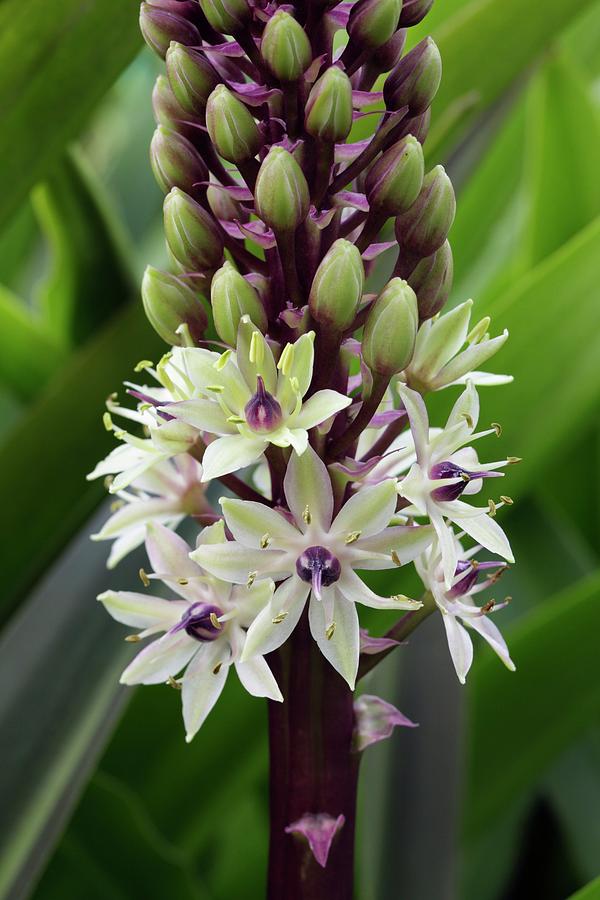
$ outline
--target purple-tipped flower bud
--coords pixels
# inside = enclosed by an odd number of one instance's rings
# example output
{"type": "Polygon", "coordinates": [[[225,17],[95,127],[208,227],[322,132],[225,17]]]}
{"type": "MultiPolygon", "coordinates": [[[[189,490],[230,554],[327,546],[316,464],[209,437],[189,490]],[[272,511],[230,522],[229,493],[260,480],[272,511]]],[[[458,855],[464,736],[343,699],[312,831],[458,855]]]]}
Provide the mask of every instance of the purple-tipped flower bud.
{"type": "Polygon", "coordinates": [[[146,2],[141,2],[139,19],[140,29],[146,42],[161,58],[165,57],[171,41],[176,41],[188,45],[197,45],[201,43],[201,37],[195,26],[184,17],[173,12],[161,9],[146,2]]]}
{"type": "Polygon", "coordinates": [[[404,0],[399,23],[401,27],[410,27],[415,25],[422,21],[428,13],[432,7],[434,0],[404,0]]]}
{"type": "Polygon", "coordinates": [[[396,238],[402,249],[407,250],[418,257],[428,257],[441,247],[447,237],[455,216],[456,204],[453,186],[443,167],[438,165],[425,176],[422,188],[418,198],[408,211],[399,216],[396,221],[396,238]]]}
{"type": "Polygon", "coordinates": [[[342,142],[347,138],[352,126],[352,85],[347,75],[338,66],[330,66],[315,83],[310,92],[305,110],[305,123],[306,131],[312,136],[329,143],[342,142]]]}
{"type": "Polygon", "coordinates": [[[220,84],[213,90],[208,99],[206,110],[206,122],[210,137],[218,152],[224,159],[237,164],[248,160],[256,155],[263,142],[257,123],[245,105],[230,92],[225,85],[220,84]]]}
{"type": "Polygon", "coordinates": [[[309,297],[309,308],[312,316],[319,324],[336,332],[344,331],[349,328],[354,320],[362,295],[364,283],[364,268],[359,249],[352,243],[343,239],[338,239],[333,244],[321,262],[313,280],[309,297]]]}
{"type": "Polygon", "coordinates": [[[437,46],[431,37],[427,37],[409,52],[389,75],[384,85],[384,99],[388,110],[397,110],[408,105],[411,116],[424,112],[434,99],[440,84],[442,72],[442,60],[437,46]]]}
{"type": "Polygon", "coordinates": [[[264,222],[276,232],[282,233],[294,230],[307,216],[310,203],[308,184],[300,166],[292,155],[281,146],[273,146],[262,163],[256,180],[255,191],[255,202],[257,213],[264,222]]]}
{"type": "Polygon", "coordinates": [[[221,264],[223,257],[223,243],[222,238],[210,214],[194,200],[180,189],[175,186],[166,197],[163,207],[165,235],[169,249],[176,260],[186,271],[196,271],[213,270],[221,264]]]}
{"type": "Polygon", "coordinates": [[[166,56],[166,65],[170,86],[177,101],[183,110],[192,115],[204,109],[209,96],[220,80],[218,74],[203,53],[189,48],[179,43],[173,42],[168,49],[166,56]]]}
{"type": "Polygon", "coordinates": [[[431,318],[439,312],[446,303],[452,286],[453,276],[453,258],[450,243],[446,241],[435,253],[419,262],[409,277],[408,282],[415,292],[417,297],[419,312],[419,316],[421,321],[431,318]]]}
{"type": "Polygon", "coordinates": [[[215,273],[211,286],[211,302],[215,327],[218,335],[226,343],[231,346],[235,346],[240,319],[245,315],[249,316],[253,324],[263,332],[267,329],[267,317],[261,300],[256,290],[235,268],[230,262],[226,261],[222,267],[215,273]]]}
{"type": "Polygon", "coordinates": [[[152,104],[154,116],[157,125],[162,125],[168,128],[178,131],[182,133],[191,132],[190,127],[180,124],[187,119],[185,111],[181,108],[176,99],[166,76],[161,74],[157,77],[152,94],[152,104]]]}
{"type": "Polygon", "coordinates": [[[207,198],[212,212],[217,220],[232,221],[237,220],[246,221],[247,217],[241,205],[224,190],[214,185],[210,185],[207,190],[207,198]]]}
{"type": "Polygon", "coordinates": [[[366,178],[366,193],[371,210],[388,216],[397,215],[409,209],[418,197],[423,183],[424,169],[423,151],[421,145],[414,136],[408,135],[388,149],[376,162],[369,171],[366,178]]]}
{"type": "Polygon", "coordinates": [[[347,29],[351,40],[354,45],[362,50],[367,48],[376,49],[389,40],[397,29],[403,0],[358,0],[351,8],[347,29]]]}
{"type": "Polygon", "coordinates": [[[257,387],[256,392],[246,405],[244,411],[247,424],[254,432],[261,434],[269,433],[278,427],[282,420],[282,409],[275,397],[266,390],[263,378],[259,375],[257,379],[257,387]]]}
{"type": "Polygon", "coordinates": [[[217,32],[233,35],[246,28],[252,17],[252,12],[246,0],[199,0],[200,6],[208,22],[217,32]]]}
{"type": "Polygon", "coordinates": [[[419,142],[423,146],[428,135],[431,119],[431,109],[429,106],[425,111],[417,116],[403,120],[402,127],[397,136],[397,140],[411,133],[419,142]]]}
{"type": "Polygon", "coordinates": [[[419,321],[417,300],[414,292],[407,282],[399,278],[393,278],[386,286],[371,308],[366,321],[362,343],[362,352],[364,360],[372,372],[383,376],[390,377],[406,368],[412,360],[419,321]]]}
{"type": "Polygon", "coordinates": [[[182,325],[186,325],[194,342],[200,341],[208,324],[208,318],[201,299],[181,280],[173,275],[148,266],[145,271],[142,283],[142,297],[144,309],[149,322],[162,339],[171,345],[180,345],[186,342],[178,330],[182,325]]]}
{"type": "Polygon", "coordinates": [[[383,44],[378,49],[375,57],[369,60],[369,63],[375,64],[380,72],[387,72],[394,68],[400,60],[406,41],[406,33],[405,29],[400,28],[383,44]]]}
{"type": "Polygon", "coordinates": [[[260,50],[262,58],[273,75],[281,81],[286,82],[297,81],[312,61],[312,52],[310,42],[304,30],[300,24],[294,17],[284,10],[279,10],[269,19],[263,33],[260,50]]]}
{"type": "Polygon", "coordinates": [[[150,160],[153,172],[159,186],[166,194],[174,187],[179,187],[187,193],[194,193],[194,186],[201,182],[209,180],[207,167],[190,141],[172,129],[159,125],[156,129],[153,136],[150,149],[150,160]]]}

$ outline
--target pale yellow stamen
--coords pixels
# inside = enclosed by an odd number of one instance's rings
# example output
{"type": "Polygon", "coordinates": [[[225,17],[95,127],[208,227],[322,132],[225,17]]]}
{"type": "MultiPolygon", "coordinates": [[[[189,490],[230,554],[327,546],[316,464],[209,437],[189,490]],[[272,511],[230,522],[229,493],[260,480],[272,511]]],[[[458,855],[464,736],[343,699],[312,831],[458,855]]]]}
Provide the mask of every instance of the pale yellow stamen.
{"type": "Polygon", "coordinates": [[[146,587],[146,588],[150,586],[150,580],[147,574],[143,568],[139,568],[139,577],[144,587],[146,587]]]}
{"type": "Polygon", "coordinates": [[[325,632],[325,633],[327,640],[331,640],[335,632],[336,627],[336,623],[332,622],[327,628],[325,632]]]}
{"type": "Polygon", "coordinates": [[[261,549],[266,549],[269,545],[271,542],[271,537],[268,533],[264,533],[266,534],[263,534],[260,540],[260,545],[261,549]]]}
{"type": "Polygon", "coordinates": [[[345,539],[345,544],[351,544],[357,541],[360,537],[362,531],[353,531],[348,534],[345,539]]]}
{"type": "Polygon", "coordinates": [[[309,506],[307,505],[306,505],[303,512],[302,517],[305,524],[309,525],[312,521],[312,517],[309,506]]]}
{"type": "Polygon", "coordinates": [[[134,372],[138,373],[142,371],[153,367],[152,361],[148,360],[140,360],[134,368],[134,372]]]}
{"type": "Polygon", "coordinates": [[[289,613],[284,611],[277,614],[272,620],[272,624],[277,625],[282,623],[288,615],[288,614],[289,613]]]}

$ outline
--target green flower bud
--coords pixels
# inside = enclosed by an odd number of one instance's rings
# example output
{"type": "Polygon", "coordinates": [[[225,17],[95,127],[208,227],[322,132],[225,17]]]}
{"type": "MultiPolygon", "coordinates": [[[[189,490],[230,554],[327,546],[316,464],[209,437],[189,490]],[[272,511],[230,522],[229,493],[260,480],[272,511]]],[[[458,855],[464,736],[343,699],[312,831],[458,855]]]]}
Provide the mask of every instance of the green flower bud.
{"type": "Polygon", "coordinates": [[[450,180],[443,167],[438,165],[425,176],[419,197],[410,208],[396,219],[396,238],[402,249],[407,250],[419,257],[431,256],[445,241],[455,216],[456,206],[454,191],[450,180]]]}
{"type": "Polygon", "coordinates": [[[255,203],[257,212],[261,219],[276,232],[293,231],[307,216],[310,203],[308,184],[302,170],[292,155],[281,146],[273,146],[262,163],[257,176],[255,188],[255,203]]]}
{"type": "Polygon", "coordinates": [[[252,12],[246,0],[199,0],[200,6],[206,18],[211,26],[220,33],[233,35],[246,28],[252,17],[252,12]]]}
{"type": "Polygon", "coordinates": [[[418,197],[423,183],[424,169],[424,162],[422,146],[414,136],[408,135],[388,149],[369,170],[366,179],[366,193],[371,210],[386,214],[386,216],[397,215],[409,209],[418,197]]]}
{"type": "Polygon", "coordinates": [[[415,292],[417,297],[419,312],[419,316],[421,321],[431,318],[439,312],[447,301],[452,286],[453,276],[453,256],[449,242],[445,241],[439,249],[432,255],[421,260],[408,278],[408,282],[415,292]]]}
{"type": "Polygon", "coordinates": [[[220,156],[233,163],[240,163],[248,160],[256,155],[263,142],[257,123],[245,105],[230,92],[225,85],[219,84],[208,97],[206,109],[206,122],[210,137],[220,156]]]}
{"type": "Polygon", "coordinates": [[[175,42],[172,42],[166,54],[166,67],[170,85],[176,100],[183,110],[192,115],[204,109],[209,95],[219,82],[219,76],[204,54],[175,42]]]}
{"type": "Polygon", "coordinates": [[[352,86],[349,78],[338,66],[330,66],[316,82],[311,90],[306,104],[305,119],[306,130],[309,134],[326,142],[332,143],[345,141],[352,127],[352,86]]]}
{"type": "Polygon", "coordinates": [[[310,42],[304,30],[294,17],[284,10],[279,10],[268,21],[263,33],[260,50],[263,59],[273,75],[281,81],[288,82],[297,81],[312,61],[312,52],[310,42]]]}
{"type": "Polygon", "coordinates": [[[185,271],[200,271],[216,269],[221,263],[223,258],[223,241],[211,215],[181,189],[174,187],[166,197],[163,207],[165,235],[170,252],[185,271]]]}
{"type": "Polygon", "coordinates": [[[337,332],[343,331],[350,327],[355,317],[362,295],[364,283],[364,268],[359,249],[352,243],[343,239],[338,239],[332,245],[319,265],[312,283],[309,298],[309,307],[311,315],[319,324],[337,332]]]}
{"type": "Polygon", "coordinates": [[[181,345],[184,341],[182,335],[176,332],[181,325],[186,325],[194,342],[200,341],[208,324],[208,317],[202,302],[197,294],[176,276],[148,266],[145,271],[142,283],[142,297],[144,309],[149,322],[162,339],[171,345],[181,345]]]}
{"type": "Polygon", "coordinates": [[[226,261],[213,277],[211,288],[211,302],[215,327],[218,335],[226,343],[231,346],[236,346],[238,327],[242,316],[247,315],[256,327],[264,333],[267,328],[267,317],[259,295],[249,282],[240,274],[230,262],[226,261]]]}
{"type": "Polygon", "coordinates": [[[347,29],[353,44],[362,49],[368,48],[376,49],[389,40],[397,29],[403,0],[358,0],[351,8],[347,29]]]}
{"type": "Polygon", "coordinates": [[[409,112],[413,116],[423,112],[429,107],[438,90],[442,73],[442,60],[437,46],[431,37],[427,37],[405,56],[387,78],[384,85],[384,99],[388,110],[398,110],[405,106],[409,106],[409,112]]]}
{"type": "Polygon", "coordinates": [[[208,180],[208,172],[207,167],[194,147],[189,140],[171,129],[159,125],[156,129],[153,136],[150,149],[150,160],[152,169],[157,183],[166,194],[175,186],[181,187],[187,193],[194,193],[194,185],[208,180]]]}
{"type": "Polygon", "coordinates": [[[142,2],[140,9],[139,22],[141,31],[145,41],[160,57],[164,58],[171,41],[178,41],[183,44],[196,45],[201,44],[201,37],[195,26],[183,16],[171,11],[159,8],[146,2],[142,2]]]}
{"type": "Polygon", "coordinates": [[[373,373],[389,377],[405,369],[409,364],[413,356],[419,319],[416,295],[407,282],[399,278],[393,278],[386,286],[373,305],[368,315],[364,330],[362,345],[363,358],[373,373]]]}

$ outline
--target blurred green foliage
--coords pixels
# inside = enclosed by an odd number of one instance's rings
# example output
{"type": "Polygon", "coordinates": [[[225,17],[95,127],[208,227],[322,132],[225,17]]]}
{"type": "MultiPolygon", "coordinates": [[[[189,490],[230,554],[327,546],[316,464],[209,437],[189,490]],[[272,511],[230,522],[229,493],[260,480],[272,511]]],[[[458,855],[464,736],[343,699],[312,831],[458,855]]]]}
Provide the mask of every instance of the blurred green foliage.
{"type": "MultiPolygon", "coordinates": [[[[445,70],[428,148],[429,160],[447,164],[458,186],[458,214],[451,236],[456,263],[454,302],[473,294],[479,314],[492,314],[494,330],[508,326],[512,337],[494,364],[515,376],[514,386],[483,394],[483,414],[505,426],[498,451],[526,458],[510,472],[506,488],[517,500],[507,515],[519,562],[504,582],[514,601],[506,614],[506,634],[519,670],[511,676],[480,646],[455,725],[465,756],[459,814],[442,796],[430,816],[454,818],[460,871],[452,896],[464,900],[562,899],[589,882],[576,898],[600,897],[600,743],[600,656],[595,649],[600,626],[598,479],[600,364],[600,8],[599,0],[440,0],[411,41],[431,29],[442,50],[445,70]]],[[[83,478],[109,446],[100,421],[103,399],[127,377],[138,358],[153,357],[161,348],[142,315],[137,282],[143,264],[163,261],[159,195],[146,162],[152,126],[149,96],[158,65],[148,52],[138,52],[137,5],[130,0],[61,0],[53,4],[5,0],[0,6],[0,106],[3,110],[0,231],[0,483],[12,509],[2,518],[4,638],[20,662],[19,689],[44,698],[40,671],[60,672],[71,619],[65,615],[61,638],[29,655],[19,649],[32,608],[28,593],[98,505],[102,492],[83,478]]],[[[178,697],[168,689],[137,690],[120,720],[122,699],[111,682],[125,650],[92,619],[85,640],[102,648],[95,661],[93,697],[83,689],[73,698],[62,744],[52,745],[28,708],[29,728],[10,732],[11,751],[36,748],[36,764],[22,782],[0,775],[7,816],[0,824],[7,848],[0,865],[0,897],[33,895],[40,900],[75,895],[103,898],[261,898],[267,849],[266,722],[265,709],[232,684],[193,745],[184,745],[178,697]],[[93,746],[95,762],[110,734],[104,722],[119,723],[97,766],[82,767],[93,746]]],[[[360,849],[360,899],[398,897],[407,850],[386,829],[386,802],[369,767],[363,792],[380,798],[370,809],[393,851],[398,881],[381,880],[374,855],[360,849]]],[[[389,742],[388,771],[402,765],[402,747],[412,736],[397,735],[389,742]]],[[[435,702],[406,712],[422,721],[440,714],[435,702]]],[[[72,600],[82,614],[103,582],[72,600]]],[[[428,865],[436,857],[427,835],[418,835],[428,865]]],[[[422,677],[444,679],[449,671],[433,669],[422,677]]],[[[436,396],[430,408],[441,411],[447,398],[436,396]]]]}

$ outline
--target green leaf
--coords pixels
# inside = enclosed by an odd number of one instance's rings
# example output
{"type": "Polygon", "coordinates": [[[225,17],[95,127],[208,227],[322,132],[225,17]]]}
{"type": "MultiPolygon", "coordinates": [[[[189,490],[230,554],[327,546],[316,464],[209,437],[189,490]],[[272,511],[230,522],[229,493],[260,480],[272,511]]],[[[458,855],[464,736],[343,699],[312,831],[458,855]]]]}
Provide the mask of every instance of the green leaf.
{"type": "Polygon", "coordinates": [[[563,452],[583,429],[600,396],[600,379],[598,375],[598,360],[600,353],[600,308],[597,291],[600,280],[600,217],[550,257],[518,281],[511,290],[486,307],[485,312],[492,316],[494,330],[508,327],[511,336],[489,368],[514,374],[515,382],[499,391],[482,392],[483,416],[505,424],[506,428],[494,451],[496,459],[504,453],[523,457],[525,462],[510,469],[506,484],[517,497],[543,477],[543,466],[563,452]]]}
{"type": "Polygon", "coordinates": [[[39,301],[50,331],[60,343],[71,345],[80,343],[104,323],[135,289],[132,274],[127,261],[133,254],[111,209],[101,185],[82,154],[71,152],[62,157],[49,173],[45,181],[33,191],[33,203],[43,231],[50,244],[52,259],[51,273],[39,289],[39,301]]]}
{"type": "Polygon", "coordinates": [[[429,146],[429,153],[443,153],[458,139],[475,117],[487,109],[511,86],[548,44],[581,13],[590,7],[594,0],[573,0],[568,4],[561,0],[532,0],[524,11],[521,0],[471,0],[433,32],[440,49],[444,65],[444,74],[439,92],[432,107],[434,121],[459,99],[476,91],[479,99],[471,108],[469,114],[461,118],[458,125],[439,138],[436,147],[429,146]]]}
{"type": "Polygon", "coordinates": [[[164,347],[145,319],[140,301],[125,308],[92,340],[71,358],[9,435],[0,450],[0,491],[3,496],[15,496],[11,515],[2,517],[0,528],[0,544],[3,549],[3,594],[0,606],[0,618],[5,619],[16,604],[21,593],[30,586],[98,503],[103,491],[101,483],[86,484],[85,475],[114,444],[103,428],[101,418],[106,397],[119,388],[122,380],[129,376],[137,360],[162,354],[164,347]]]}
{"type": "Polygon", "coordinates": [[[77,136],[90,112],[142,45],[138,27],[137,0],[59,0],[51,4],[41,0],[4,0],[0,6],[0,68],[4,75],[0,87],[0,107],[2,111],[2,130],[0,136],[0,157],[4,161],[0,171],[0,226],[12,215],[35,183],[41,179],[61,153],[66,143],[77,136]]]}
{"type": "Polygon", "coordinates": [[[0,384],[21,401],[29,401],[36,397],[63,360],[64,353],[46,332],[38,317],[34,316],[17,297],[0,285],[0,384]]]}
{"type": "Polygon", "coordinates": [[[465,815],[464,830],[466,842],[505,809],[576,737],[584,732],[596,714],[600,700],[600,665],[597,650],[597,635],[600,624],[600,571],[549,600],[514,626],[505,630],[505,636],[518,667],[516,676],[508,677],[491,654],[479,654],[470,675],[469,700],[470,724],[467,781],[469,802],[465,815]]]}
{"type": "Polygon", "coordinates": [[[600,877],[599,877],[571,896],[568,900],[599,900],[600,896],[600,877]]]}
{"type": "Polygon", "coordinates": [[[556,250],[600,214],[600,184],[597,149],[600,144],[600,113],[583,79],[567,55],[555,53],[548,59],[532,82],[527,108],[527,127],[524,189],[526,193],[529,209],[521,246],[521,263],[523,270],[531,267],[556,250]]]}

